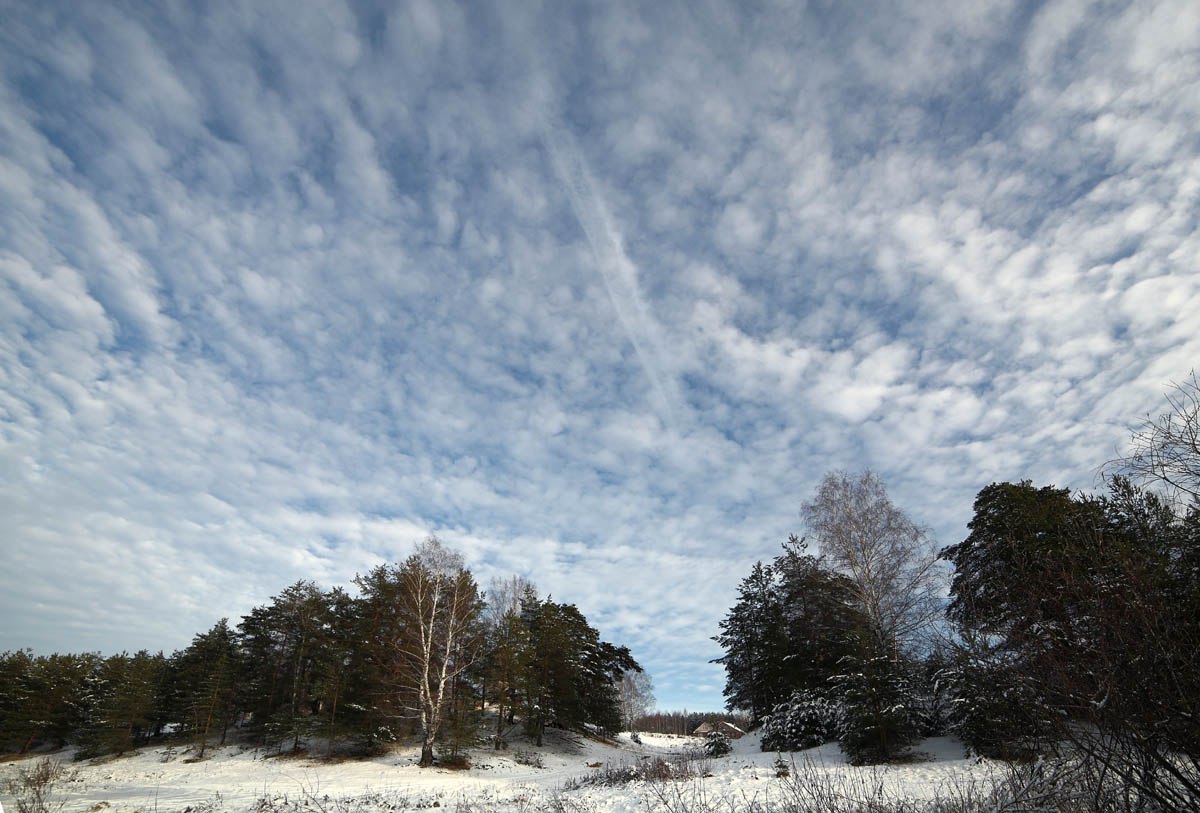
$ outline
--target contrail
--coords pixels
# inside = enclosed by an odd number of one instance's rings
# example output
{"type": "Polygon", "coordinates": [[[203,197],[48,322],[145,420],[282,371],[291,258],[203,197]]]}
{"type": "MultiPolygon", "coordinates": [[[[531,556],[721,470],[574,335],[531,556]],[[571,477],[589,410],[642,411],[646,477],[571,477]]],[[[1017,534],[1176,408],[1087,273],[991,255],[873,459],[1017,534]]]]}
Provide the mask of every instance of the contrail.
{"type": "Polygon", "coordinates": [[[550,123],[544,130],[543,140],[556,172],[564,186],[576,217],[584,231],[620,322],[660,403],[664,420],[671,429],[677,429],[680,399],[674,380],[665,370],[659,329],[640,293],[637,268],[624,251],[621,236],[596,189],[590,173],[570,135],[563,126],[550,123]]]}

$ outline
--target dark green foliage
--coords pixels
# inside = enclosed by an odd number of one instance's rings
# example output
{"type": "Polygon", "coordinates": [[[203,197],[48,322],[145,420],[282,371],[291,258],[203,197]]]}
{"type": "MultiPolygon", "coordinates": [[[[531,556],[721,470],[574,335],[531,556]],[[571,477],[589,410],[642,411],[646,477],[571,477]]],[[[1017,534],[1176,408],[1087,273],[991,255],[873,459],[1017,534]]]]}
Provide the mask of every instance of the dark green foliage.
{"type": "Polygon", "coordinates": [[[77,760],[108,753],[123,753],[146,742],[158,726],[158,698],[155,692],[161,673],[167,666],[162,654],[152,655],[143,651],[131,657],[123,654],[110,657],[96,663],[82,684],[77,703],[78,715],[73,739],[78,745],[77,760]]]}
{"type": "Polygon", "coordinates": [[[614,733],[621,728],[621,716],[616,683],[624,672],[641,670],[627,649],[601,641],[597,632],[574,605],[556,603],[548,599],[542,602],[531,592],[523,598],[521,616],[528,632],[528,645],[521,660],[519,684],[525,699],[525,719],[528,733],[536,738],[539,745],[545,726],[549,724],[578,729],[590,726],[604,733],[614,733]]]}
{"type": "Polygon", "coordinates": [[[263,742],[298,748],[303,738],[318,732],[321,698],[317,690],[323,671],[328,668],[328,650],[323,646],[328,612],[327,599],[312,582],[297,582],[272,599],[270,604],[254,608],[239,624],[239,641],[245,668],[243,678],[247,710],[252,714],[249,732],[263,742]]]}
{"type": "Polygon", "coordinates": [[[715,639],[727,653],[713,662],[724,665],[726,672],[726,684],[724,693],[728,707],[747,709],[756,723],[772,710],[791,688],[786,676],[787,640],[777,575],[771,566],[759,562],[740,584],[738,601],[720,624],[722,632],[715,639]]]}
{"type": "Polygon", "coordinates": [[[170,692],[169,707],[172,720],[198,746],[198,756],[203,757],[212,732],[220,732],[222,743],[239,710],[238,676],[244,671],[234,633],[225,618],[208,631],[197,635],[188,648],[175,654],[170,660],[170,692]]]}
{"type": "Polygon", "coordinates": [[[950,729],[959,736],[970,751],[985,757],[1009,760],[1030,759],[1045,750],[1052,740],[1053,711],[1046,707],[1028,671],[1015,655],[987,646],[983,641],[974,641],[969,645],[965,645],[940,676],[951,699],[949,719],[950,729]]]}
{"type": "Polygon", "coordinates": [[[703,748],[705,755],[713,758],[724,756],[732,752],[733,748],[729,737],[720,731],[711,731],[705,737],[703,748]]]}
{"type": "Polygon", "coordinates": [[[844,710],[840,697],[826,689],[808,689],[797,691],[784,703],[778,705],[763,721],[761,732],[761,746],[763,751],[797,751],[815,747],[838,739],[843,727],[844,710]]]}
{"type": "Polygon", "coordinates": [[[356,606],[358,630],[352,666],[347,675],[347,690],[356,699],[341,705],[356,717],[355,732],[365,750],[376,751],[398,738],[413,733],[417,727],[415,713],[417,699],[412,692],[399,686],[400,676],[405,670],[404,657],[396,642],[405,641],[412,634],[402,608],[403,585],[399,566],[381,565],[354,579],[361,596],[356,606]]]}
{"type": "Polygon", "coordinates": [[[45,745],[59,747],[68,743],[79,726],[84,709],[82,699],[85,682],[94,671],[102,659],[95,654],[34,656],[26,652],[4,654],[0,677],[3,681],[0,743],[4,748],[24,753],[34,747],[45,745]]]}
{"type": "Polygon", "coordinates": [[[1067,574],[1086,552],[1089,541],[1087,531],[1104,525],[1104,517],[1094,502],[1073,500],[1067,490],[1051,487],[1035,488],[1028,480],[1018,484],[998,483],[982,489],[976,499],[968,537],[962,543],[944,548],[940,555],[955,566],[947,615],[955,623],[978,632],[1002,637],[1009,645],[1022,646],[1029,637],[1044,636],[1071,623],[1071,596],[1063,591],[1044,589],[1051,583],[1067,574]]]}
{"type": "Polygon", "coordinates": [[[939,643],[914,665],[914,672],[917,685],[919,707],[918,712],[921,723],[921,737],[939,737],[950,733],[952,706],[952,697],[946,671],[951,667],[951,656],[947,644],[939,643]]]}
{"type": "Polygon", "coordinates": [[[852,765],[876,764],[892,761],[905,753],[920,737],[919,703],[907,663],[885,655],[870,657],[848,657],[843,662],[844,671],[829,680],[833,690],[841,700],[843,712],[839,744],[852,765]]]}
{"type": "MultiPolygon", "coordinates": [[[[163,735],[191,742],[201,758],[210,744],[224,743],[232,730],[253,741],[290,749],[321,747],[330,755],[338,742],[347,753],[372,754],[417,731],[420,719],[432,720],[424,750],[436,739],[441,754],[454,756],[477,744],[486,684],[494,679],[511,723],[518,709],[531,732],[553,725],[610,735],[621,729],[617,684],[624,673],[641,671],[628,649],[604,641],[574,605],[540,600],[530,586],[486,638],[478,621],[481,604],[472,576],[464,567],[451,574],[461,589],[446,605],[415,597],[414,567],[424,561],[411,558],[402,565],[381,566],[355,579],[361,595],[354,598],[339,588],[324,592],[311,582],[298,582],[244,616],[235,630],[223,619],[174,655],[35,655],[23,651],[0,654],[0,752],[25,752],[34,747],[79,744],[79,759],[126,751],[163,735]],[[421,618],[435,637],[443,632],[453,603],[458,634],[439,643],[427,674],[436,693],[418,691],[421,618]],[[446,692],[436,686],[445,665],[446,692]]],[[[442,571],[427,570],[425,582],[436,585],[442,571]]]]}
{"type": "Polygon", "coordinates": [[[747,709],[756,724],[797,691],[822,688],[830,675],[836,673],[840,659],[855,651],[854,631],[866,625],[863,616],[854,608],[847,580],[827,567],[822,559],[806,553],[804,542],[792,536],[783,547],[783,553],[766,566],[759,562],[739,587],[739,600],[721,623],[722,633],[715,638],[727,654],[713,662],[726,666],[725,696],[729,708],[747,709]]]}
{"type": "Polygon", "coordinates": [[[1200,580],[1196,566],[1200,537],[1195,504],[1182,515],[1169,503],[1116,477],[1103,497],[1071,496],[1064,490],[1021,484],[993,484],[980,492],[968,539],[942,552],[957,567],[949,613],[967,640],[951,674],[957,706],[956,725],[974,750],[1004,756],[1026,756],[1046,740],[1063,741],[1107,772],[1168,806],[1200,801],[1200,784],[1178,776],[1173,754],[1200,754],[1200,580]]]}

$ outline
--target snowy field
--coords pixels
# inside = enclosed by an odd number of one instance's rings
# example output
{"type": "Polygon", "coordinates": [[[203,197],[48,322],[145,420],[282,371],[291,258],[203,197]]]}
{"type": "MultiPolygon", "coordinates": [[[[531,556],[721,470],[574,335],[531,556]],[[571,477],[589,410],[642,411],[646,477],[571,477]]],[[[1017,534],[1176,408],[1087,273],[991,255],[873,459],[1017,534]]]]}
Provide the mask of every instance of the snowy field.
{"type": "MultiPolygon", "coordinates": [[[[150,748],[122,757],[66,765],[75,774],[60,784],[54,795],[64,811],[171,813],[294,811],[400,811],[445,808],[461,811],[585,811],[599,813],[691,809],[749,809],[790,798],[796,776],[819,777],[847,793],[885,793],[891,797],[920,798],[960,793],[968,784],[987,779],[994,766],[965,756],[956,739],[929,739],[919,746],[913,762],[865,769],[848,766],[835,744],[781,757],[791,777],[777,777],[779,754],[761,752],[755,734],[736,742],[731,755],[692,764],[699,777],[666,781],[636,781],[612,785],[593,784],[599,775],[656,758],[676,759],[698,739],[644,734],[640,746],[623,734],[616,746],[559,734],[542,749],[517,747],[507,752],[474,751],[470,770],[419,769],[417,749],[401,749],[377,759],[331,762],[301,757],[275,757],[238,746],[211,749],[203,761],[189,763],[183,749],[150,748]],[[524,764],[539,756],[542,767],[524,764]]],[[[18,767],[31,767],[33,759],[0,765],[0,780],[14,775],[18,767]]],[[[9,812],[16,809],[11,796],[0,796],[9,812]]],[[[70,761],[69,752],[56,757],[70,761]]]]}

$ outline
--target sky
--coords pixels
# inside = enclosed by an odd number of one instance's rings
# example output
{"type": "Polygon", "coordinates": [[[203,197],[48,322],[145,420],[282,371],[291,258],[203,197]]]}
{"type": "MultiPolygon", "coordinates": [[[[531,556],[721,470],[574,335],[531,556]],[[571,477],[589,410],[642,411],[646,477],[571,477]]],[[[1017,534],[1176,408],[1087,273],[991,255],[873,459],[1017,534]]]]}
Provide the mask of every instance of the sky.
{"type": "Polygon", "coordinates": [[[660,708],[712,709],[722,705],[717,626],[754,562],[776,556],[824,472],[873,470],[936,546],[962,541],[975,493],[993,481],[1021,480],[1096,491],[1098,466],[1124,451],[1131,431],[1200,360],[1200,3],[1176,2],[508,2],[0,2],[0,651],[178,650],[224,615],[235,620],[300,578],[344,587],[375,564],[401,560],[428,534],[461,551],[479,581],[520,573],[557,601],[576,603],[605,639],[627,645],[652,676],[660,708]]]}

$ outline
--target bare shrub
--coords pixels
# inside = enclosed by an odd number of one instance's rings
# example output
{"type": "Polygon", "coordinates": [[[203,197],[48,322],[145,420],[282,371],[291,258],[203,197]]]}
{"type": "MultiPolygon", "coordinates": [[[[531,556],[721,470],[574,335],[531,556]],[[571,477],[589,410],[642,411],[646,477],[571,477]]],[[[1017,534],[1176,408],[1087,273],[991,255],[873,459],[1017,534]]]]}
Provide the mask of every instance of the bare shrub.
{"type": "Polygon", "coordinates": [[[541,754],[525,750],[516,750],[513,755],[513,760],[519,764],[539,768],[545,768],[541,754]]]}
{"type": "Polygon", "coordinates": [[[49,758],[43,758],[28,768],[17,768],[16,775],[3,782],[3,790],[14,797],[17,813],[50,813],[62,810],[65,806],[65,801],[54,801],[56,787],[63,782],[70,781],[76,776],[76,772],[67,770],[59,761],[49,758]]]}
{"type": "Polygon", "coordinates": [[[636,763],[603,764],[594,772],[568,780],[563,786],[563,790],[574,790],[588,786],[616,786],[636,782],[662,783],[688,779],[700,779],[711,776],[711,762],[701,751],[691,750],[671,757],[645,758],[636,763]]]}

